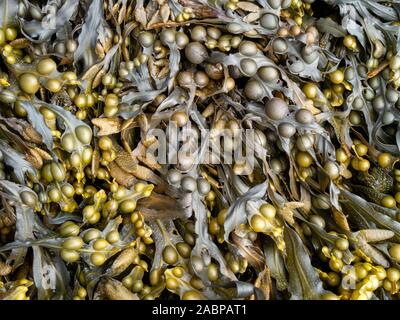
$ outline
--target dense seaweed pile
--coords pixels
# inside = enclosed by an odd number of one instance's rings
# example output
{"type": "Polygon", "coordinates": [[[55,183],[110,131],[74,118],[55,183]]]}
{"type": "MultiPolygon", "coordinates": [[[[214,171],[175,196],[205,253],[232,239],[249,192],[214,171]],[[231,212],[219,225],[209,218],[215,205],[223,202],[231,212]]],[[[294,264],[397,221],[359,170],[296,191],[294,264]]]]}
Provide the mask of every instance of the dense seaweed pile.
{"type": "Polygon", "coordinates": [[[68,0],[0,0],[0,299],[53,299],[280,299],[397,299],[399,295],[400,263],[400,110],[400,1],[300,0],[68,0]]]}

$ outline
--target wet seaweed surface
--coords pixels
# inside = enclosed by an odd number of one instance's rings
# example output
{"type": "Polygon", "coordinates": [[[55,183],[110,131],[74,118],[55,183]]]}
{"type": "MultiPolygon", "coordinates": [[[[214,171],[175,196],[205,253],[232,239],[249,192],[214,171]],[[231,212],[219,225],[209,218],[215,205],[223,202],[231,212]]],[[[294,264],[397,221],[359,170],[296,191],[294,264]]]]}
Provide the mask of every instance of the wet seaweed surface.
{"type": "Polygon", "coordinates": [[[0,0],[0,300],[211,300],[232,299],[255,300],[398,300],[400,284],[400,96],[400,0],[347,0],[31,0],[0,0]]]}

